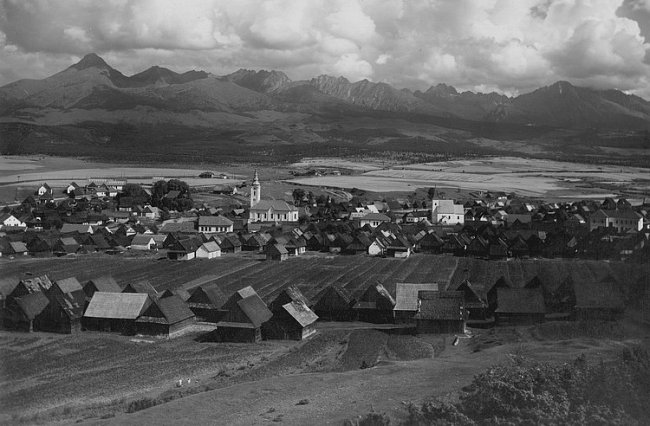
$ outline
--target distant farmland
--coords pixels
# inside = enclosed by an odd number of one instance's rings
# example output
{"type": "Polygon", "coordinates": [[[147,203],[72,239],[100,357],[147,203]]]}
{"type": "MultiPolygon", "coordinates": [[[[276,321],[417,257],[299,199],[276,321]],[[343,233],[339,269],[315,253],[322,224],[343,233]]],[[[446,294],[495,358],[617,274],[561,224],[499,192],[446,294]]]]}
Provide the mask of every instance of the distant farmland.
{"type": "Polygon", "coordinates": [[[287,285],[297,284],[309,298],[316,299],[325,288],[334,283],[341,285],[358,297],[371,284],[380,282],[392,293],[397,282],[456,284],[467,277],[479,288],[492,284],[502,275],[511,280],[515,286],[522,286],[535,276],[550,285],[558,284],[570,275],[579,286],[611,276],[616,277],[623,286],[649,285],[650,265],[634,265],[617,262],[606,263],[597,261],[552,259],[538,260],[485,261],[476,259],[417,254],[407,259],[388,259],[363,256],[340,256],[308,255],[281,262],[264,261],[250,256],[226,256],[214,260],[182,262],[137,258],[124,258],[105,255],[90,255],[72,259],[34,259],[15,261],[2,261],[3,276],[19,278],[27,271],[35,275],[47,273],[53,279],[75,276],[81,281],[110,273],[120,284],[147,279],[160,291],[182,287],[189,288],[199,285],[218,285],[227,295],[247,285],[252,285],[268,303],[287,285]]]}

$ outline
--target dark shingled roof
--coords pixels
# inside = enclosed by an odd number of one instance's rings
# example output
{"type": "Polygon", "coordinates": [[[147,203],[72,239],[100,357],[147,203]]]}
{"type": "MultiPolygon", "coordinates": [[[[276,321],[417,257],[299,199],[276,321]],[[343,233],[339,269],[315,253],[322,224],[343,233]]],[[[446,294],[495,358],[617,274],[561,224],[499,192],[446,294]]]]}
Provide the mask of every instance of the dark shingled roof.
{"type": "Polygon", "coordinates": [[[285,304],[292,302],[298,302],[310,307],[311,303],[303,294],[298,288],[297,286],[293,285],[288,287],[281,291],[278,295],[270,304],[270,309],[274,312],[283,308],[285,304]]]}
{"type": "Polygon", "coordinates": [[[31,321],[38,315],[42,312],[49,303],[48,299],[43,292],[39,291],[34,292],[15,299],[16,302],[27,318],[31,321]]]}
{"type": "Polygon", "coordinates": [[[421,320],[464,320],[466,316],[463,304],[463,293],[455,291],[419,291],[418,296],[420,306],[415,318],[421,320]]]}
{"type": "Polygon", "coordinates": [[[47,295],[51,302],[58,304],[68,317],[69,319],[74,320],[79,319],[84,315],[85,299],[85,292],[76,290],[78,291],[60,293],[62,292],[52,291],[48,292],[47,295]]]}
{"type": "Polygon", "coordinates": [[[69,277],[71,278],[67,278],[55,281],[57,287],[64,293],[70,293],[84,290],[78,280],[74,277],[69,277]]]}
{"type": "Polygon", "coordinates": [[[204,307],[214,309],[220,309],[224,306],[228,299],[218,286],[210,286],[208,287],[197,287],[191,292],[191,296],[186,301],[193,306],[196,305],[202,305],[199,307],[204,307]]]}
{"type": "Polygon", "coordinates": [[[94,285],[97,291],[104,292],[114,292],[118,293],[122,291],[121,290],[118,284],[115,279],[110,276],[101,276],[103,277],[94,278],[88,281],[86,285],[94,285]]]}
{"type": "Polygon", "coordinates": [[[363,309],[373,309],[380,308],[383,306],[388,307],[392,310],[396,303],[394,299],[382,284],[378,283],[376,284],[370,285],[360,298],[354,308],[363,309]]]}
{"type": "Polygon", "coordinates": [[[303,327],[310,325],[317,321],[318,317],[306,304],[299,301],[293,301],[295,302],[288,303],[282,306],[285,311],[293,318],[303,327]]]}
{"type": "Polygon", "coordinates": [[[272,313],[257,294],[245,298],[237,302],[240,308],[249,319],[251,323],[257,327],[259,327],[266,322],[272,317],[272,313]]]}
{"type": "Polygon", "coordinates": [[[543,294],[541,288],[536,288],[532,289],[526,288],[497,288],[497,313],[503,313],[542,314],[546,312],[543,294]]]}
{"type": "Polygon", "coordinates": [[[152,304],[143,313],[141,317],[137,319],[137,322],[152,322],[171,325],[195,316],[184,301],[177,295],[174,295],[160,299],[155,299],[152,304]]]}

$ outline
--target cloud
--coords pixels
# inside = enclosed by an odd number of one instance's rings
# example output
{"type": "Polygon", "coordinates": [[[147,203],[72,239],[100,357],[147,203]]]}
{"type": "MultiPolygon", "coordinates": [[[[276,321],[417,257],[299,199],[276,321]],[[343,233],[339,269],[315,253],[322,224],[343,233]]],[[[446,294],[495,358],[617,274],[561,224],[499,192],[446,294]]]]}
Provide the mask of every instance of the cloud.
{"type": "Polygon", "coordinates": [[[20,76],[41,78],[54,73],[89,52],[98,52],[111,64],[126,73],[135,73],[155,64],[181,71],[194,68],[224,74],[241,67],[260,69],[281,69],[295,79],[309,78],[322,73],[340,74],[352,80],[370,78],[403,87],[426,89],[429,85],[444,82],[462,89],[495,88],[502,92],[519,93],[561,80],[602,88],[616,87],[650,98],[650,0],[309,0],[104,0],[6,0],[0,4],[0,85],[20,76]]]}

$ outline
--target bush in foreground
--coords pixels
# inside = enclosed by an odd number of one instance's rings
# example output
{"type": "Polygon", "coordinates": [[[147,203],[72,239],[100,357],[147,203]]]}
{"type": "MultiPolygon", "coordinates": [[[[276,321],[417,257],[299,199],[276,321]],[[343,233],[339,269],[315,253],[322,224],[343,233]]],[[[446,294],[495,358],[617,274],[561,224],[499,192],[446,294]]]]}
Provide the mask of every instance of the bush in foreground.
{"type": "Polygon", "coordinates": [[[500,425],[509,424],[635,425],[644,424],[650,416],[650,408],[647,403],[650,398],[650,357],[646,351],[639,347],[625,349],[615,362],[607,363],[588,363],[583,355],[572,362],[563,365],[535,362],[522,357],[515,357],[512,363],[491,368],[475,377],[471,385],[465,388],[459,403],[449,404],[437,402],[427,402],[420,406],[410,405],[404,425],[500,425]]]}

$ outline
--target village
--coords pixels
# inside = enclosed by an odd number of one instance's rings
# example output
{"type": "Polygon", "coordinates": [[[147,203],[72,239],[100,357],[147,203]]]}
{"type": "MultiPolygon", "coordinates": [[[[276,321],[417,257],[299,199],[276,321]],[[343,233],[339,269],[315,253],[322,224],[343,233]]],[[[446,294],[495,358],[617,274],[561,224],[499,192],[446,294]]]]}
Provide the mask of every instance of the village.
{"type": "MultiPolygon", "coordinates": [[[[479,194],[462,204],[450,199],[435,199],[435,188],[429,191],[430,200],[335,201],[297,189],[293,191],[294,203],[279,199],[262,199],[262,185],[256,171],[250,184],[249,205],[228,209],[194,205],[189,186],[180,180],[158,181],[150,189],[116,180],[91,181],[83,187],[72,182],[65,190],[67,198],[54,203],[54,191],[45,182],[17,208],[3,208],[1,247],[5,258],[80,256],[102,253],[118,256],[148,256],[171,261],[207,262],[222,256],[254,255],[272,263],[315,253],[328,256],[363,256],[407,258],[414,253],[493,260],[552,258],[608,259],[644,263],[650,256],[648,241],[650,230],[646,205],[633,207],[624,199],[606,199],[601,202],[535,203],[505,194],[479,194]]],[[[112,276],[99,276],[80,283],[75,277],[53,280],[45,276],[5,277],[2,287],[4,327],[11,330],[74,333],[84,330],[111,331],[129,335],[176,336],[197,323],[212,324],[208,339],[220,342],[258,342],[264,339],[304,339],[314,334],[316,319],[390,324],[409,333],[464,333],[467,326],[484,328],[504,324],[532,324],[550,320],[614,320],[622,317],[625,307],[625,293],[619,279],[607,274],[586,286],[574,284],[570,275],[556,283],[538,275],[526,282],[514,283],[504,276],[490,283],[473,284],[468,276],[459,283],[441,282],[394,283],[389,290],[377,281],[353,292],[333,282],[309,300],[296,285],[287,285],[271,300],[263,300],[251,286],[238,287],[232,294],[224,294],[217,281],[208,286],[168,289],[160,293],[148,280],[118,283],[112,276]]]]}

